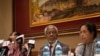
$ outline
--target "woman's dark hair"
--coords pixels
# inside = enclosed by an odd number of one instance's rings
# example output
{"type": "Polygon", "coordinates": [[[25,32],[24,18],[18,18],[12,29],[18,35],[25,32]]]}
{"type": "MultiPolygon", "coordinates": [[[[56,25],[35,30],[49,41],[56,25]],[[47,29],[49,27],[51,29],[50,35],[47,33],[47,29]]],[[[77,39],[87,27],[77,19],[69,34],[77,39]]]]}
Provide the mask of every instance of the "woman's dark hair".
{"type": "Polygon", "coordinates": [[[93,38],[94,40],[97,36],[97,32],[96,25],[90,22],[87,22],[83,23],[80,27],[80,28],[84,25],[85,25],[90,33],[93,33],[93,38]]]}
{"type": "Polygon", "coordinates": [[[10,36],[13,35],[18,36],[22,34],[18,32],[12,32],[10,35],[10,36]]]}

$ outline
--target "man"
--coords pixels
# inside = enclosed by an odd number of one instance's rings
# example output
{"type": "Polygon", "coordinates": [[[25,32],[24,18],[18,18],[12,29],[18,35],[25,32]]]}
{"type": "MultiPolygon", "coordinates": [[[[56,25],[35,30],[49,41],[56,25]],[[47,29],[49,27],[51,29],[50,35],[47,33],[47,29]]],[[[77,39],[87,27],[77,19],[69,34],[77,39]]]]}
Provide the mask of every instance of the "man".
{"type": "MultiPolygon", "coordinates": [[[[56,26],[52,25],[47,25],[49,26],[45,27],[44,32],[45,36],[48,41],[48,46],[52,46],[50,56],[55,56],[55,48],[57,43],[60,43],[62,50],[62,54],[66,56],[68,55],[68,53],[69,49],[67,45],[64,44],[57,40],[58,34],[58,30],[56,26]]],[[[44,45],[40,50],[40,56],[43,56],[43,51],[44,45]]]]}

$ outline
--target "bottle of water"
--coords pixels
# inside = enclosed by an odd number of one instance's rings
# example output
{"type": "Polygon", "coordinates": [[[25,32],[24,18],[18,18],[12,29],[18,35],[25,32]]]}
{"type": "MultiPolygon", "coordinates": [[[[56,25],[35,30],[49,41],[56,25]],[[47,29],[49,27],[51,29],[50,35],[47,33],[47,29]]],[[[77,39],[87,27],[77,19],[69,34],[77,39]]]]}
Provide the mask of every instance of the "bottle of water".
{"type": "Polygon", "coordinates": [[[62,56],[62,52],[63,54],[62,49],[62,48],[60,44],[61,43],[57,43],[56,47],[55,48],[55,56],[62,56]]]}
{"type": "Polygon", "coordinates": [[[97,39],[95,44],[94,55],[95,56],[100,56],[100,39],[97,39]]]}
{"type": "Polygon", "coordinates": [[[45,44],[44,48],[43,49],[43,56],[50,56],[50,52],[48,44],[45,44]]]}

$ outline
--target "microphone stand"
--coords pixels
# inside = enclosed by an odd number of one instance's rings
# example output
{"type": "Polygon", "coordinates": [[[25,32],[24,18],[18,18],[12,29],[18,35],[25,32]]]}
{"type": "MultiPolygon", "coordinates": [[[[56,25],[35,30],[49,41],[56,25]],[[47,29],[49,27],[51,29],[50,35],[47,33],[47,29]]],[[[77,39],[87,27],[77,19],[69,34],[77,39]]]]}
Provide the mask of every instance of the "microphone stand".
{"type": "Polygon", "coordinates": [[[32,48],[29,48],[27,55],[28,56],[29,56],[32,48]]]}
{"type": "Polygon", "coordinates": [[[6,50],[7,49],[3,49],[3,51],[1,55],[2,56],[4,56],[4,54],[6,50]]]}
{"type": "Polygon", "coordinates": [[[2,46],[2,51],[0,56],[6,56],[8,52],[8,50],[9,50],[7,46],[3,47],[2,46]]]}
{"type": "Polygon", "coordinates": [[[29,47],[28,51],[27,56],[31,55],[31,51],[33,47],[34,48],[35,43],[34,45],[35,41],[35,40],[29,40],[28,45],[28,49],[29,47]]]}

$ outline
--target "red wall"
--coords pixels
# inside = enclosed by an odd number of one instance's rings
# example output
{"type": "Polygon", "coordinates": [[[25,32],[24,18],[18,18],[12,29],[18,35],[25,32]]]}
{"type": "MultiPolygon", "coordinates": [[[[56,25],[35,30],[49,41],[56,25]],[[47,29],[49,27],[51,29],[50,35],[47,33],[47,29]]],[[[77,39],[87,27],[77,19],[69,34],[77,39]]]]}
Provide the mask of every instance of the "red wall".
{"type": "MultiPolygon", "coordinates": [[[[14,31],[15,31],[25,34],[29,34],[43,32],[45,25],[43,26],[33,27],[29,27],[29,0],[13,0],[13,13],[14,23],[14,27],[13,25],[14,31]]],[[[98,25],[100,25],[100,18],[99,20],[100,17],[95,17],[97,18],[92,18],[80,20],[67,22],[59,23],[55,24],[58,28],[59,30],[68,29],[72,28],[79,27],[79,26],[81,23],[89,21],[94,23],[98,25]]]]}

